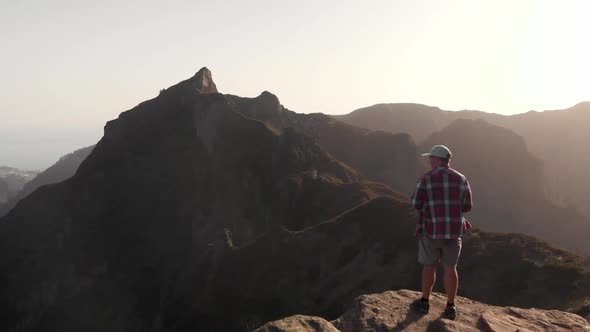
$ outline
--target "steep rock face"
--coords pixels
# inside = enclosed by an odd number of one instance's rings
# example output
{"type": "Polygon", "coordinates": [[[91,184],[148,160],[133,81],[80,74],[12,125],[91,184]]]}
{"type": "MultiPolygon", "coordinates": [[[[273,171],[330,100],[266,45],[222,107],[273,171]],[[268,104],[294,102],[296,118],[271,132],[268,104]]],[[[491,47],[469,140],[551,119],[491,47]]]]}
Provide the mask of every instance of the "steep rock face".
{"type": "Polygon", "coordinates": [[[456,299],[459,311],[456,320],[441,319],[441,314],[444,310],[446,303],[445,295],[434,293],[431,299],[431,309],[427,315],[420,315],[410,310],[410,304],[421,296],[421,293],[408,290],[400,290],[376,294],[364,295],[357,298],[349,309],[339,318],[331,322],[318,317],[303,316],[299,315],[268,323],[254,331],[259,332],[282,331],[317,332],[330,332],[334,331],[351,332],[426,331],[492,331],[496,332],[513,331],[590,331],[590,324],[580,316],[565,312],[552,310],[526,309],[511,307],[498,307],[492,306],[462,297],[456,299]]]}
{"type": "Polygon", "coordinates": [[[483,120],[467,120],[461,119],[453,122],[442,130],[435,133],[421,144],[421,150],[428,151],[434,144],[443,144],[449,146],[454,155],[452,166],[467,176],[471,184],[475,200],[475,207],[472,213],[468,216],[474,224],[488,230],[508,232],[520,232],[541,237],[563,247],[590,255],[590,246],[587,240],[590,235],[590,220],[570,209],[560,208],[545,197],[543,189],[543,162],[528,151],[523,138],[509,130],[489,123],[483,120]]]}
{"type": "Polygon", "coordinates": [[[590,178],[586,176],[586,171],[590,166],[590,157],[584,150],[590,138],[590,134],[587,129],[590,119],[590,102],[584,102],[564,110],[537,112],[529,112],[508,117],[496,116],[491,118],[487,121],[509,128],[524,137],[531,152],[545,161],[545,190],[549,198],[561,206],[571,209],[576,208],[590,218],[590,196],[587,189],[590,185],[590,178]]]}
{"type": "Polygon", "coordinates": [[[278,130],[292,129],[315,139],[322,148],[339,160],[356,169],[370,180],[384,183],[397,190],[407,195],[414,188],[416,176],[417,155],[415,143],[408,134],[392,134],[381,131],[374,131],[352,126],[339,121],[321,113],[301,114],[293,112],[283,107],[276,96],[266,91],[256,98],[243,98],[235,96],[228,96],[231,102],[246,116],[261,121],[278,130]]]}

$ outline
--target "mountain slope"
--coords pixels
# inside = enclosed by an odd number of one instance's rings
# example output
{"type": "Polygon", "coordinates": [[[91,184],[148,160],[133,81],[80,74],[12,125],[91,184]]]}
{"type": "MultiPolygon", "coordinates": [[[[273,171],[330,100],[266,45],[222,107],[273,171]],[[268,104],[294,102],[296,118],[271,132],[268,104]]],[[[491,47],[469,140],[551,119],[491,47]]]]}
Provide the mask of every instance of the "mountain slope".
{"type": "Polygon", "coordinates": [[[12,193],[11,194],[11,189],[7,182],[0,178],[0,204],[5,204],[7,200],[11,197],[12,193]]]}
{"type": "MultiPolygon", "coordinates": [[[[112,309],[130,319],[129,324],[154,324],[154,310],[164,315],[158,299],[133,308],[133,312],[127,307],[167,283],[184,277],[192,280],[182,297],[198,290],[196,286],[214,277],[224,261],[218,256],[230,249],[248,244],[268,232],[283,227],[296,230],[315,225],[384,193],[394,194],[382,184],[361,183],[359,174],[322,151],[310,138],[294,133],[286,132],[280,135],[260,122],[249,119],[234,111],[222,94],[202,94],[191,83],[202,84],[203,69],[191,82],[167,89],[157,98],[143,103],[106,125],[104,137],[80,166],[75,176],[63,182],[42,187],[20,202],[0,223],[3,281],[4,327],[26,322],[29,328],[45,326],[48,319],[61,322],[58,329],[87,328],[86,323],[66,314],[74,310],[108,325],[112,309]],[[27,260],[32,258],[38,271],[25,283],[22,278],[32,272],[27,260]],[[48,285],[56,291],[41,299],[35,299],[48,285]],[[39,307],[27,307],[38,300],[39,307]]],[[[208,298],[208,293],[193,296],[190,301],[208,298]]],[[[208,303],[199,311],[221,308],[208,303]]],[[[95,329],[109,329],[117,326],[96,324],[95,329]]],[[[204,289],[215,295],[213,286],[204,289]]]]}
{"type": "Polygon", "coordinates": [[[280,131],[287,130],[293,130],[315,139],[322,148],[339,160],[358,170],[370,180],[384,183],[398,191],[406,193],[412,190],[417,176],[416,169],[418,163],[416,145],[408,134],[392,134],[380,131],[373,131],[349,125],[321,113],[303,114],[293,112],[283,107],[276,96],[266,91],[256,98],[244,98],[236,96],[226,96],[241,114],[260,121],[280,131]]]}
{"type": "Polygon", "coordinates": [[[51,184],[60,182],[74,175],[82,161],[90,154],[94,146],[90,146],[74,151],[74,152],[61,157],[56,163],[45,170],[39,173],[33,178],[27,182],[8,200],[6,202],[4,206],[0,206],[0,216],[4,215],[18,203],[22,199],[43,185],[51,184]]]}
{"type": "Polygon", "coordinates": [[[35,178],[25,185],[19,195],[21,198],[29,194],[43,185],[57,183],[69,178],[74,175],[82,161],[91,153],[94,146],[84,147],[69,154],[63,156],[54,164],[39,174],[35,178]]]}
{"type": "Polygon", "coordinates": [[[455,112],[442,111],[440,108],[419,104],[405,103],[397,103],[395,104],[378,104],[356,110],[348,114],[332,116],[336,119],[352,125],[375,130],[380,130],[393,133],[408,133],[416,142],[420,143],[434,132],[443,128],[458,118],[455,112]]]}

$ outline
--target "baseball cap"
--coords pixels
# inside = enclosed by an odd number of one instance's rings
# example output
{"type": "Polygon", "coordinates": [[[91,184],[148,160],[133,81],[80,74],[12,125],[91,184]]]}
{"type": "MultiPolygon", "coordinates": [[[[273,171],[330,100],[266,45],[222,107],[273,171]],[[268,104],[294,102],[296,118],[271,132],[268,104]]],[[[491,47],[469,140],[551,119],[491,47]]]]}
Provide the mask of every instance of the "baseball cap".
{"type": "Polygon", "coordinates": [[[431,150],[429,153],[425,153],[421,155],[430,157],[431,156],[440,158],[445,159],[449,159],[453,156],[451,152],[446,146],[442,145],[435,145],[431,150]]]}

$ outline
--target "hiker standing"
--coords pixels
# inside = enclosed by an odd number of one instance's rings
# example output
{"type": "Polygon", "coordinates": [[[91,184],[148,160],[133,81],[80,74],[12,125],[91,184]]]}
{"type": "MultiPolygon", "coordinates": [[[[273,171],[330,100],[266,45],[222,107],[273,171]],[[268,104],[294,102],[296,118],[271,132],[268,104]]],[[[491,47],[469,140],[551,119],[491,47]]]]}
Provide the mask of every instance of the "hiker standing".
{"type": "Polygon", "coordinates": [[[419,263],[423,264],[422,277],[422,298],[415,301],[412,306],[422,313],[429,313],[429,298],[436,280],[436,265],[440,261],[444,268],[444,284],[447,297],[447,306],[443,315],[450,319],[455,319],[456,315],[455,298],[458,286],[458,274],[456,268],[462,246],[461,237],[465,231],[472,227],[462,215],[472,209],[472,202],[471,189],[466,177],[449,166],[452,155],[449,149],[442,145],[435,145],[430,152],[422,155],[429,157],[430,165],[432,169],[419,179],[415,193],[411,197],[412,204],[418,211],[419,216],[416,234],[419,246],[419,263]]]}

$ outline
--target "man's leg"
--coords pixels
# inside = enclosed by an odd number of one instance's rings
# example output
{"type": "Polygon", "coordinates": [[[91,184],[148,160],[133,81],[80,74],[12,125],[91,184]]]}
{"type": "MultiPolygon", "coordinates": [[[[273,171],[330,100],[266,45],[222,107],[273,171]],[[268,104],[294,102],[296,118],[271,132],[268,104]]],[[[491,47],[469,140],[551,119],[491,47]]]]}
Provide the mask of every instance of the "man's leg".
{"type": "Polygon", "coordinates": [[[458,273],[456,268],[462,246],[461,238],[456,240],[447,240],[444,247],[441,260],[444,267],[444,283],[448,301],[447,305],[445,309],[444,316],[449,319],[456,319],[456,314],[455,299],[458,287],[458,273]]]}
{"type": "Polygon", "coordinates": [[[456,240],[445,240],[445,246],[444,244],[441,260],[443,264],[444,270],[444,284],[449,304],[455,304],[454,303],[458,288],[458,273],[456,268],[459,257],[461,252],[462,246],[462,241],[460,238],[456,240]]]}
{"type": "Polygon", "coordinates": [[[444,283],[446,294],[448,299],[448,303],[453,304],[457,293],[458,285],[458,274],[456,266],[450,266],[444,265],[444,283]]]}
{"type": "Polygon", "coordinates": [[[422,297],[425,299],[429,299],[431,293],[436,280],[436,265],[425,265],[423,266],[422,275],[422,297]]]}
{"type": "Polygon", "coordinates": [[[418,240],[419,247],[418,262],[423,265],[422,274],[422,292],[423,290],[422,298],[417,300],[412,303],[412,307],[422,314],[427,314],[429,311],[429,305],[428,300],[432,291],[436,278],[436,265],[439,259],[438,250],[433,247],[432,240],[424,236],[418,240]]]}
{"type": "Polygon", "coordinates": [[[440,254],[441,254],[440,250],[434,247],[434,241],[426,236],[422,236],[419,241],[419,263],[423,264],[422,275],[422,285],[423,299],[428,300],[431,293],[436,280],[436,265],[439,260],[440,254]]]}

